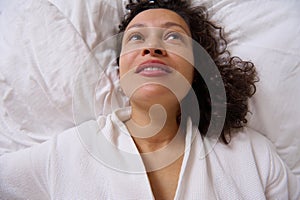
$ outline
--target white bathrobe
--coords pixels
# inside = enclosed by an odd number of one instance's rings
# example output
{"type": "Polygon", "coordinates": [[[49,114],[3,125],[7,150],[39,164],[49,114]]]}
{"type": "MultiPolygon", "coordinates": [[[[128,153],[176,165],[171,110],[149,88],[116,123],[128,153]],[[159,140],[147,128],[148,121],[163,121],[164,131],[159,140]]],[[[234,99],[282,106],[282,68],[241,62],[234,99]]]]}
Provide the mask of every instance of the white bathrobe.
{"type": "MultiPolygon", "coordinates": [[[[139,200],[154,199],[143,163],[138,151],[123,122],[129,119],[130,111],[129,107],[117,111],[110,115],[101,117],[97,120],[86,122],[71,130],[64,132],[47,142],[18,152],[6,154],[0,157],[0,199],[26,199],[35,200],[53,199],[57,200],[82,199],[90,200],[94,199],[139,200]]],[[[233,200],[239,199],[243,200],[278,199],[300,199],[300,186],[296,179],[286,167],[269,142],[263,136],[248,128],[243,129],[233,136],[229,146],[212,139],[202,139],[199,133],[188,123],[185,139],[185,149],[175,199],[190,200],[210,199],[233,200]]]]}

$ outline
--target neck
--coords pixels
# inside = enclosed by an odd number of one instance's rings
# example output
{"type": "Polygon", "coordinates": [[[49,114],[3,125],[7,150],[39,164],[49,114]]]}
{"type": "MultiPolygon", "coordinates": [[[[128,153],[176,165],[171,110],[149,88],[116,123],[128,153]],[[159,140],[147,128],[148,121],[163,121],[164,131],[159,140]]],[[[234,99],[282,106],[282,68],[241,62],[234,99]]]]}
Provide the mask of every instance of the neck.
{"type": "Polygon", "coordinates": [[[178,106],[171,108],[165,108],[164,110],[162,106],[157,106],[141,107],[136,105],[132,105],[132,113],[131,118],[126,124],[138,148],[141,153],[152,152],[157,150],[165,146],[170,143],[177,133],[179,125],[177,121],[178,111],[178,106]]]}

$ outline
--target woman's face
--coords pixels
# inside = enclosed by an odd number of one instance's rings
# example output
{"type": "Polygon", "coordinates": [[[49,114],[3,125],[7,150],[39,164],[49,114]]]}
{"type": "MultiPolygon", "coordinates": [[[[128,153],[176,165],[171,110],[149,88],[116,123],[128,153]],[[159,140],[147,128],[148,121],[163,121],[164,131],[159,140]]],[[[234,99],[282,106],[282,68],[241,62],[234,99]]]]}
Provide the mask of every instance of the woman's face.
{"type": "MultiPolygon", "coordinates": [[[[160,80],[168,80],[168,78],[175,74],[180,74],[186,82],[190,84],[193,79],[193,59],[191,34],[188,26],[182,17],[172,11],[165,9],[151,9],[142,12],[137,15],[133,19],[128,25],[125,31],[122,42],[122,47],[120,59],[120,76],[122,88],[124,89],[124,83],[122,86],[122,79],[132,72],[133,77],[128,79],[125,86],[132,87],[136,85],[137,89],[132,97],[158,99],[154,97],[160,97],[168,99],[167,96],[171,90],[166,88],[169,86],[162,86],[162,84],[155,83],[160,80]],[[137,79],[141,79],[146,80],[147,84],[137,85],[138,83],[137,79]]],[[[178,80],[178,87],[182,87],[180,85],[182,81],[178,80]]],[[[174,82],[169,84],[174,85],[174,82]]],[[[188,92],[187,90],[184,95],[188,92]]]]}

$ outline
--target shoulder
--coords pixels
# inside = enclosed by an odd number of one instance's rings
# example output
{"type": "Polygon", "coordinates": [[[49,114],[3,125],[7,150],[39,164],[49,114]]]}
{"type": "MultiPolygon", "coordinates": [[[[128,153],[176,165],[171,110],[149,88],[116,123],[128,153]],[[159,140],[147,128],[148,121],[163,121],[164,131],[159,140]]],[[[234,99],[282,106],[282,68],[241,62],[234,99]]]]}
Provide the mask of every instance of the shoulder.
{"type": "Polygon", "coordinates": [[[73,128],[59,134],[46,142],[13,153],[5,154],[0,157],[0,192],[4,198],[11,199],[25,198],[28,199],[47,199],[51,197],[50,191],[48,186],[52,183],[58,184],[53,178],[57,178],[59,172],[62,168],[62,163],[67,163],[65,158],[70,154],[71,149],[78,149],[79,142],[76,138],[75,130],[73,128]]]}
{"type": "MultiPolygon", "coordinates": [[[[220,142],[217,143],[215,149],[214,149],[218,155],[222,155],[224,158],[228,158],[230,160],[237,166],[241,168],[252,166],[257,170],[259,176],[265,180],[269,177],[270,170],[274,165],[278,165],[280,163],[274,161],[273,159],[281,161],[272,143],[265,137],[260,133],[248,127],[243,128],[238,130],[232,134],[231,140],[229,144],[227,145],[220,142]],[[240,164],[240,166],[237,165],[240,164]]],[[[267,185],[266,181],[265,181],[264,185],[267,185]]]]}
{"type": "Polygon", "coordinates": [[[228,145],[217,143],[214,150],[220,159],[221,155],[224,161],[221,161],[225,168],[231,169],[231,172],[239,176],[245,176],[249,180],[255,177],[256,181],[260,184],[268,200],[269,199],[277,198],[282,199],[294,199],[294,195],[299,195],[299,184],[295,175],[292,174],[278,154],[277,155],[276,149],[272,142],[260,133],[250,128],[246,127],[233,134],[231,141],[228,145]]]}
{"type": "Polygon", "coordinates": [[[267,157],[271,156],[273,154],[277,154],[276,151],[275,147],[272,142],[261,133],[260,133],[255,130],[248,127],[244,127],[234,135],[233,136],[232,140],[232,144],[240,148],[247,146],[249,147],[249,151],[251,148],[251,153],[253,153],[257,158],[260,157],[264,157],[264,159],[267,157]]]}
{"type": "Polygon", "coordinates": [[[276,154],[276,150],[274,146],[269,139],[268,139],[260,133],[250,128],[246,127],[239,129],[232,133],[232,136],[229,144],[227,145],[223,143],[219,142],[217,142],[216,146],[216,150],[219,151],[226,153],[242,155],[251,154],[255,157],[256,160],[260,158],[264,158],[262,159],[264,160],[273,154],[276,154]]]}

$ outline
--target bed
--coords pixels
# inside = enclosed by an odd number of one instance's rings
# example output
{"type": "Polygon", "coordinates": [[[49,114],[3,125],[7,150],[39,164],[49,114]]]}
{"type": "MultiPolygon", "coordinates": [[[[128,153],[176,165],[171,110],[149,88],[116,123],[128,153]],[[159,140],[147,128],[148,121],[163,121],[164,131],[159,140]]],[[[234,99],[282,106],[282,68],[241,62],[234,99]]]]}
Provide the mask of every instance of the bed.
{"type": "MultiPolygon", "coordinates": [[[[38,144],[91,118],[110,113],[114,109],[128,104],[126,97],[117,95],[119,88],[115,59],[116,55],[114,47],[110,41],[117,32],[120,19],[126,12],[124,6],[128,1],[92,0],[1,0],[0,5],[0,38],[1,42],[0,51],[0,92],[1,96],[0,115],[0,155],[23,150],[38,144]],[[87,70],[87,66],[95,66],[88,74],[100,73],[99,77],[85,82],[80,75],[87,70]],[[89,84],[93,90],[91,96],[83,91],[82,83],[89,84]],[[89,102],[88,108],[78,109],[81,102],[91,97],[94,100],[89,102]]],[[[296,0],[239,1],[235,0],[193,0],[192,4],[199,4],[204,3],[209,9],[210,17],[220,25],[225,27],[224,31],[229,41],[228,47],[232,54],[255,63],[261,80],[257,85],[257,93],[250,100],[249,126],[267,137],[275,146],[278,153],[290,170],[300,179],[300,29],[300,14],[298,10],[300,6],[300,2],[296,0]]]]}

